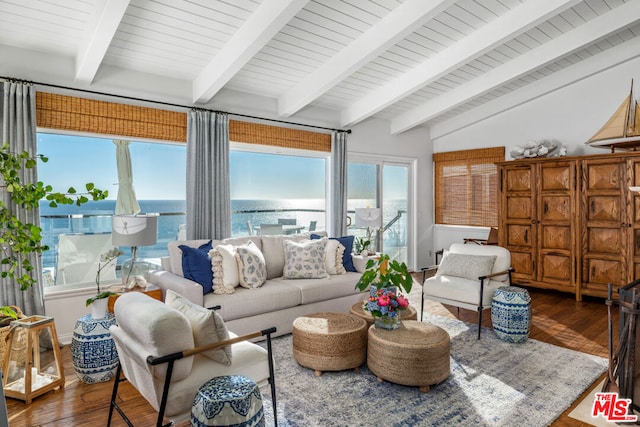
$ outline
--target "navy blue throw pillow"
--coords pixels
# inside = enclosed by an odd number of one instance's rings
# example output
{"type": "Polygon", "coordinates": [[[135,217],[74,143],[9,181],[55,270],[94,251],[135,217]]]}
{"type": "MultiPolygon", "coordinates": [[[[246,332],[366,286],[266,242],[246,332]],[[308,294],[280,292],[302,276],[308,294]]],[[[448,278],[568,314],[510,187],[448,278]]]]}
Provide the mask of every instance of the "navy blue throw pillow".
{"type": "MultiPolygon", "coordinates": [[[[331,239],[338,240],[345,248],[342,262],[344,267],[346,271],[357,272],[357,271],[353,263],[352,254],[352,250],[355,236],[342,236],[344,237],[330,238],[331,239]]],[[[324,236],[322,236],[315,234],[311,234],[311,239],[320,239],[324,236]]]]}
{"type": "Polygon", "coordinates": [[[179,247],[182,251],[182,266],[184,277],[200,284],[203,288],[203,294],[207,294],[213,290],[212,279],[213,281],[213,276],[210,259],[208,253],[212,248],[212,242],[210,241],[207,243],[197,248],[193,248],[185,245],[180,245],[179,247]]]}

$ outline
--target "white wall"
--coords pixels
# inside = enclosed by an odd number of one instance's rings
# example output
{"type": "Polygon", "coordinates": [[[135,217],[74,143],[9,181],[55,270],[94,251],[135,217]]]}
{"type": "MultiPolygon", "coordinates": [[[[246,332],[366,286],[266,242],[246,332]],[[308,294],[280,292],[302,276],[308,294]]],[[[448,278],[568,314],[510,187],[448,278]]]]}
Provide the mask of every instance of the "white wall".
{"type": "MultiPolygon", "coordinates": [[[[631,79],[635,79],[636,89],[640,83],[640,57],[619,65],[487,119],[442,137],[433,139],[433,152],[442,152],[496,146],[506,146],[506,160],[512,159],[508,154],[512,149],[525,143],[529,140],[553,139],[568,147],[568,155],[601,154],[607,150],[601,148],[587,147],[584,143],[603,126],[629,93],[631,79]]],[[[449,242],[456,241],[460,234],[478,232],[478,230],[437,226],[433,241],[447,248],[449,242]]]]}

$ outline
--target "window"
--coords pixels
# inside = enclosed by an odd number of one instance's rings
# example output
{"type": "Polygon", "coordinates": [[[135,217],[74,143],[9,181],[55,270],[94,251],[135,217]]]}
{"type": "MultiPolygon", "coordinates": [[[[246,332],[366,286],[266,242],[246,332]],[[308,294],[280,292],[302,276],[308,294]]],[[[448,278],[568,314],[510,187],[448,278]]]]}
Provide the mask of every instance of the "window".
{"type": "MultiPolygon", "coordinates": [[[[46,163],[38,163],[38,178],[45,183],[53,186],[54,190],[63,191],[72,186],[81,192],[86,182],[92,182],[99,188],[110,191],[108,199],[103,201],[91,201],[81,206],[67,205],[50,208],[47,201],[42,201],[40,211],[43,242],[51,248],[42,255],[43,268],[51,272],[49,283],[59,285],[73,283],[77,280],[63,278],[62,274],[56,274],[56,269],[60,256],[66,256],[69,263],[86,264],[87,255],[74,250],[68,246],[60,247],[60,235],[85,235],[88,241],[93,235],[95,242],[100,241],[99,234],[111,233],[111,219],[115,209],[118,179],[115,153],[116,149],[112,139],[45,133],[38,133],[38,152],[49,159],[46,163]]],[[[168,255],[167,242],[176,239],[180,225],[185,223],[185,197],[186,185],[185,158],[186,150],[184,145],[143,142],[132,142],[130,147],[135,192],[142,212],[159,213],[158,228],[158,239],[156,245],[139,247],[138,256],[158,263],[160,257],[168,255]]],[[[87,271],[80,275],[77,282],[88,283],[87,277],[95,277],[95,271],[87,271]]],[[[120,248],[126,253],[118,259],[118,264],[130,257],[129,248],[120,248]]],[[[71,239],[64,239],[63,245],[70,245],[71,239]]],[[[101,250],[94,248],[94,253],[101,250]]]]}
{"type": "Polygon", "coordinates": [[[504,146],[482,149],[439,153],[433,154],[435,179],[435,224],[481,226],[496,227],[498,223],[498,214],[497,210],[498,202],[498,180],[496,163],[505,159],[504,146]]]}
{"type": "Polygon", "coordinates": [[[273,153],[274,149],[259,145],[234,143],[230,152],[232,227],[232,236],[260,234],[261,224],[282,224],[284,234],[326,229],[326,221],[327,154],[320,152],[280,149],[277,154],[273,153]]]}

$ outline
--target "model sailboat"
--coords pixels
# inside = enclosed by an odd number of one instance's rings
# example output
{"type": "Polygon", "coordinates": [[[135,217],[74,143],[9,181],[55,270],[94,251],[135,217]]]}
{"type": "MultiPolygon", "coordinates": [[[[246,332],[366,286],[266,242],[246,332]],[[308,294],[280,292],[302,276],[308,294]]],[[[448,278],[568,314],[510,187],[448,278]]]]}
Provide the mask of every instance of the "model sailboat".
{"type": "Polygon", "coordinates": [[[633,99],[633,82],[632,80],[630,93],[611,117],[599,131],[584,144],[591,146],[598,147],[610,147],[612,153],[616,148],[635,151],[640,145],[640,112],[637,101],[633,99]]]}

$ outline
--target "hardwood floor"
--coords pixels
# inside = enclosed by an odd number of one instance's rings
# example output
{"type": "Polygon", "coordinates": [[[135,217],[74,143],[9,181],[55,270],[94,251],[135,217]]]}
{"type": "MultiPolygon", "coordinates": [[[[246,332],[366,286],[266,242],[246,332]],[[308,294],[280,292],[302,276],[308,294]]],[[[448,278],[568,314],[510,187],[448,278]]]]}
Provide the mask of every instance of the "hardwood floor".
{"type": "MultiPolygon", "coordinates": [[[[581,302],[577,302],[572,295],[549,291],[529,289],[532,299],[533,320],[530,337],[541,341],[587,353],[608,358],[607,308],[603,299],[587,298],[581,302]]],[[[109,403],[113,382],[109,382],[90,385],[80,382],[75,375],[72,365],[69,346],[65,346],[62,350],[66,380],[64,389],[46,394],[37,398],[29,405],[15,399],[7,399],[8,412],[11,427],[97,426],[106,424],[109,403]]],[[[145,426],[154,425],[156,413],[140,394],[126,382],[121,384],[118,400],[136,426],[145,426]]],[[[455,317],[458,309],[428,302],[426,310],[444,316],[455,317]]],[[[571,408],[551,425],[558,427],[573,426],[589,426],[567,416],[571,408]]],[[[460,309],[460,319],[475,323],[477,313],[460,309]]],[[[410,296],[411,301],[419,309],[420,288],[416,285],[410,296]]],[[[124,422],[115,413],[113,426],[125,426],[124,422]]],[[[617,331],[618,314],[617,308],[613,310],[614,331],[617,331]]],[[[488,310],[482,325],[492,327],[488,310]]],[[[558,361],[558,369],[562,369],[562,361],[558,361]]]]}

